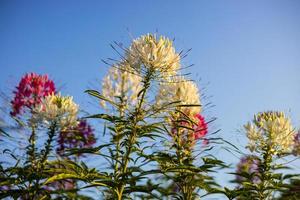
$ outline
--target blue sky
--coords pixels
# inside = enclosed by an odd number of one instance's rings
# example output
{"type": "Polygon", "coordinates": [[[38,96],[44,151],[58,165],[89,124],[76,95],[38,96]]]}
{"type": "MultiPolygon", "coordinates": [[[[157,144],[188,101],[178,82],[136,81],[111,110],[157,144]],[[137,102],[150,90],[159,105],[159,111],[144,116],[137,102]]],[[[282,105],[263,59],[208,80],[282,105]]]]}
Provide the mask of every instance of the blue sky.
{"type": "MultiPolygon", "coordinates": [[[[0,0],[0,89],[6,91],[13,88],[23,74],[27,72],[47,73],[62,87],[63,93],[73,95],[76,101],[86,107],[88,99],[83,92],[89,85],[100,87],[95,81],[101,79],[108,69],[100,60],[109,57],[116,57],[115,53],[109,46],[114,40],[128,44],[131,38],[150,32],[157,32],[174,39],[177,50],[193,49],[187,58],[183,60],[184,65],[195,64],[191,70],[193,79],[202,80],[198,82],[200,87],[205,87],[205,95],[212,96],[209,100],[217,106],[208,110],[208,114],[219,118],[214,124],[215,129],[222,128],[220,135],[235,144],[242,147],[246,141],[242,133],[237,130],[257,112],[267,110],[283,110],[291,116],[295,126],[299,128],[300,120],[300,0],[264,0],[240,1],[236,0],[192,1],[91,1],[28,1],[0,0]]],[[[225,159],[229,162],[237,162],[236,158],[226,153],[225,159]]]]}

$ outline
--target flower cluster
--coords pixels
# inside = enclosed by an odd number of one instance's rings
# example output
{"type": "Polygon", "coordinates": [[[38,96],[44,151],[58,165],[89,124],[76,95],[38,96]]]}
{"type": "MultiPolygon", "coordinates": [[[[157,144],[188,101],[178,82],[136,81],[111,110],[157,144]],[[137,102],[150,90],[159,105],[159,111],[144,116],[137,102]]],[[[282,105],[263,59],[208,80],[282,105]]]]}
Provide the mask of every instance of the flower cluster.
{"type": "Polygon", "coordinates": [[[139,71],[142,65],[143,66],[148,69],[152,69],[159,72],[163,77],[168,77],[171,75],[175,75],[180,67],[180,54],[176,53],[175,49],[171,40],[167,38],[162,36],[158,38],[152,34],[148,34],[134,40],[131,45],[127,52],[127,60],[131,67],[139,71]]]}
{"type": "Polygon", "coordinates": [[[11,101],[12,109],[11,114],[12,116],[16,116],[22,112],[23,108],[27,108],[31,109],[35,106],[40,103],[43,98],[51,94],[55,94],[55,86],[53,81],[49,79],[47,75],[39,75],[35,73],[29,73],[24,75],[19,83],[19,84],[14,92],[15,96],[13,100],[11,101]]]}
{"type": "Polygon", "coordinates": [[[260,162],[259,158],[252,155],[248,155],[241,158],[240,162],[237,165],[236,175],[236,179],[235,179],[237,183],[241,183],[247,180],[248,179],[244,176],[250,177],[249,178],[252,183],[259,183],[260,181],[260,179],[258,175],[259,173],[259,166],[260,162]]]}
{"type": "Polygon", "coordinates": [[[178,118],[174,118],[170,121],[172,122],[171,127],[171,135],[174,140],[176,140],[179,145],[184,148],[188,150],[191,150],[197,140],[202,139],[204,144],[207,144],[208,140],[204,139],[204,138],[208,132],[208,125],[204,118],[201,114],[196,114],[195,117],[196,121],[192,121],[184,116],[178,118]]]}
{"type": "MultiPolygon", "coordinates": [[[[153,76],[164,78],[169,78],[173,75],[175,75],[180,67],[180,55],[176,53],[175,49],[173,46],[172,41],[164,37],[156,37],[156,35],[148,34],[135,39],[127,50],[123,60],[111,67],[107,75],[104,77],[102,85],[102,95],[109,100],[122,105],[124,109],[135,104],[137,102],[139,93],[143,87],[143,74],[147,71],[151,71],[153,76]]],[[[101,106],[106,108],[106,104],[105,101],[101,101],[101,106]]]]}
{"type": "MultiPolygon", "coordinates": [[[[114,102],[123,103],[121,104],[126,107],[130,105],[134,105],[137,100],[137,96],[139,91],[141,91],[142,87],[141,82],[141,77],[137,75],[133,72],[130,70],[129,66],[124,63],[121,63],[117,66],[115,66],[111,67],[108,73],[104,78],[102,84],[102,95],[114,102]],[[120,102],[121,98],[123,102],[120,102]]],[[[101,105],[105,108],[106,106],[105,101],[101,101],[101,105]]]]}
{"type": "Polygon", "coordinates": [[[204,117],[200,114],[202,110],[200,99],[199,89],[195,83],[187,80],[183,77],[180,76],[175,78],[170,79],[170,82],[165,82],[160,84],[158,95],[156,97],[157,107],[163,107],[166,105],[171,105],[169,112],[169,114],[166,118],[167,123],[171,126],[171,131],[172,137],[177,141],[176,137],[180,137],[181,145],[186,147],[187,149],[191,149],[195,143],[195,141],[201,138],[204,138],[208,131],[207,123],[205,121],[204,117]]]}
{"type": "Polygon", "coordinates": [[[78,122],[77,121],[78,105],[74,103],[72,97],[68,96],[65,97],[60,95],[61,94],[56,95],[52,94],[52,95],[47,96],[43,99],[42,100],[40,104],[36,105],[33,109],[33,117],[32,121],[35,123],[43,123],[50,124],[54,122],[61,128],[61,130],[67,129],[68,127],[72,127],[76,126],[78,122]]]}
{"type": "Polygon", "coordinates": [[[252,123],[250,122],[244,126],[246,131],[247,136],[249,140],[248,148],[252,151],[263,151],[267,148],[274,154],[290,152],[291,148],[293,148],[295,132],[291,124],[290,119],[285,116],[283,112],[276,112],[271,111],[267,112],[264,112],[256,114],[252,123]]]}
{"type": "Polygon", "coordinates": [[[57,153],[61,155],[63,154],[65,149],[80,148],[85,148],[92,147],[92,146],[96,141],[94,133],[94,129],[88,124],[86,120],[80,120],[78,125],[73,129],[69,129],[65,131],[61,131],[59,135],[58,142],[59,146],[57,149],[57,153]]]}
{"type": "Polygon", "coordinates": [[[201,114],[196,114],[196,116],[195,116],[198,120],[196,126],[195,124],[193,128],[194,130],[194,138],[197,140],[204,137],[208,132],[208,125],[204,118],[201,114]]]}
{"type": "Polygon", "coordinates": [[[177,105],[176,109],[184,113],[193,119],[194,119],[195,115],[201,112],[201,106],[199,90],[197,86],[194,82],[186,80],[184,77],[175,77],[177,78],[173,78],[170,82],[162,83],[160,85],[159,91],[157,96],[156,99],[158,105],[168,104],[172,102],[177,102],[176,105],[177,105]]]}

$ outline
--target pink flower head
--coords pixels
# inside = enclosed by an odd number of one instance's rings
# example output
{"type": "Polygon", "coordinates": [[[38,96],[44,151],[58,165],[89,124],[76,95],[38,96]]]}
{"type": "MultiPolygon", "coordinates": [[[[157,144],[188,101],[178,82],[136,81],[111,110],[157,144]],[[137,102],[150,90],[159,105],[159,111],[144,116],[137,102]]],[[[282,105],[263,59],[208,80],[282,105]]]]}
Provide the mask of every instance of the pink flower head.
{"type": "Polygon", "coordinates": [[[201,114],[196,114],[195,116],[197,120],[197,124],[193,126],[194,132],[194,136],[195,140],[197,140],[204,137],[208,132],[208,125],[204,118],[201,114]]]}
{"type": "Polygon", "coordinates": [[[294,140],[294,144],[292,152],[294,156],[299,156],[300,154],[300,129],[296,135],[295,134],[294,140]]]}
{"type": "Polygon", "coordinates": [[[23,108],[28,108],[30,109],[41,102],[41,99],[53,93],[55,93],[55,86],[53,81],[49,79],[47,75],[39,75],[35,73],[29,73],[24,75],[16,88],[17,89],[13,92],[15,95],[14,99],[11,101],[12,107],[11,115],[16,116],[21,113],[23,108]]]}
{"type": "Polygon", "coordinates": [[[92,145],[96,143],[96,141],[94,133],[93,134],[94,129],[88,124],[86,120],[80,120],[79,124],[77,126],[74,130],[70,130],[61,132],[58,139],[59,146],[57,149],[57,153],[61,155],[63,154],[65,149],[80,148],[85,148],[92,147],[92,145]]]}
{"type": "Polygon", "coordinates": [[[171,131],[170,135],[172,136],[173,140],[179,142],[181,147],[185,149],[189,152],[192,150],[195,145],[197,141],[197,140],[201,139],[203,143],[204,147],[205,146],[209,144],[209,140],[204,138],[208,132],[208,125],[204,118],[201,114],[195,114],[197,115],[193,115],[193,119],[187,119],[187,116],[180,115],[180,116],[176,118],[176,116],[172,122],[171,131]],[[190,121],[193,120],[193,122],[190,121]]]}
{"type": "Polygon", "coordinates": [[[241,177],[242,173],[245,173],[250,175],[253,174],[252,179],[251,177],[251,182],[255,183],[259,183],[260,181],[260,179],[257,174],[259,173],[259,167],[260,159],[255,156],[249,155],[241,158],[240,162],[237,164],[236,177],[236,181],[239,183],[241,183],[248,180],[245,179],[247,178],[242,176],[241,177]]]}

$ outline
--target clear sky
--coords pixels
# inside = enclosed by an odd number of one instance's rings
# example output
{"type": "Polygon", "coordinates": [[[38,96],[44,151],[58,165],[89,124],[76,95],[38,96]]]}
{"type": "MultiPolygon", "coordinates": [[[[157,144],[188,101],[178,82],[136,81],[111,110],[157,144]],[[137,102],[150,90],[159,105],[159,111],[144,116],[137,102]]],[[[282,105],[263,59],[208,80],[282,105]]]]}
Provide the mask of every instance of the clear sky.
{"type": "MultiPolygon", "coordinates": [[[[160,1],[143,1],[139,0],[121,1],[67,1],[63,0],[55,1],[28,1],[0,0],[0,89],[13,88],[23,74],[29,72],[48,73],[63,89],[63,93],[73,95],[76,101],[83,105],[87,105],[87,98],[83,91],[91,84],[100,88],[95,81],[101,79],[108,69],[100,59],[117,56],[109,46],[114,40],[128,44],[132,35],[134,37],[151,32],[157,32],[174,39],[177,50],[185,50],[192,48],[191,54],[182,63],[187,64],[196,64],[191,69],[192,77],[199,81],[200,87],[205,87],[205,95],[212,96],[209,100],[217,106],[208,110],[210,115],[219,118],[214,124],[215,129],[222,128],[220,135],[241,147],[246,141],[242,133],[237,130],[257,112],[267,110],[283,110],[291,116],[294,124],[298,129],[300,124],[300,0],[254,0],[248,1],[230,0],[160,1]]],[[[226,153],[225,159],[229,162],[237,162],[236,158],[226,153]]]]}

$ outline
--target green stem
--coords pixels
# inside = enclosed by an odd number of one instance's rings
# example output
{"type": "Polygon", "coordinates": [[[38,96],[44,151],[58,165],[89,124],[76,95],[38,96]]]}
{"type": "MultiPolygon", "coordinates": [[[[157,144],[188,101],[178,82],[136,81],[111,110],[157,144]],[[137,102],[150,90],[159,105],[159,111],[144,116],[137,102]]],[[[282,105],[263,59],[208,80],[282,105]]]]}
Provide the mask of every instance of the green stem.
{"type": "Polygon", "coordinates": [[[259,183],[258,188],[258,192],[259,200],[264,200],[268,198],[269,194],[269,192],[266,192],[266,188],[270,186],[269,179],[270,181],[270,174],[272,159],[272,155],[270,152],[270,147],[266,147],[264,152],[263,155],[263,161],[260,166],[259,170],[261,175],[261,183],[259,183]]]}
{"type": "Polygon", "coordinates": [[[44,171],[46,161],[47,161],[48,156],[50,153],[52,149],[52,142],[53,142],[56,130],[56,122],[55,122],[50,125],[48,133],[48,138],[46,142],[45,143],[45,148],[46,149],[42,150],[41,156],[40,163],[37,170],[38,176],[38,177],[35,182],[34,186],[33,197],[37,196],[38,193],[40,189],[39,186],[39,184],[40,180],[44,177],[40,177],[40,173],[44,171]]]}
{"type": "MultiPolygon", "coordinates": [[[[180,191],[182,196],[184,200],[192,200],[193,198],[194,189],[195,189],[193,185],[191,185],[191,181],[192,177],[187,173],[183,170],[181,170],[175,175],[179,175],[181,177],[179,182],[178,183],[181,187],[180,191]]],[[[180,165],[184,165],[186,163],[189,165],[193,164],[192,163],[191,155],[189,152],[187,155],[186,150],[186,146],[183,147],[182,142],[181,134],[177,134],[179,135],[174,135],[175,139],[176,147],[175,145],[176,151],[177,161],[176,163],[180,165]]],[[[181,128],[179,127],[177,127],[177,133],[180,133],[181,128]]]]}
{"type": "MultiPolygon", "coordinates": [[[[117,138],[116,145],[116,156],[115,160],[116,158],[115,165],[115,169],[114,167],[115,173],[115,175],[118,170],[119,158],[120,144],[119,138],[117,138]]],[[[118,132],[116,137],[120,137],[119,136],[118,132]]]]}
{"type": "MultiPolygon", "coordinates": [[[[119,175],[118,170],[119,172],[120,153],[120,128],[118,124],[116,126],[116,140],[114,141],[116,146],[115,164],[114,168],[114,172],[115,176],[114,177],[117,182],[117,180],[119,175]]],[[[119,108],[119,115],[122,119],[124,116],[124,112],[127,102],[125,102],[125,96],[126,98],[125,91],[125,87],[124,89],[125,82],[124,78],[122,78],[121,83],[121,96],[120,100],[121,100],[119,108]]],[[[117,191],[117,195],[118,199],[121,199],[122,197],[122,193],[120,196],[119,191],[117,191]]],[[[121,126],[121,131],[122,129],[122,124],[120,124],[121,126]]]]}
{"type": "Polygon", "coordinates": [[[56,129],[56,122],[54,122],[54,124],[53,122],[49,128],[48,137],[48,138],[45,144],[45,149],[42,151],[43,153],[42,157],[40,163],[41,161],[42,166],[44,165],[47,160],[48,156],[52,149],[52,143],[55,135],[56,129]]]}
{"type": "MultiPolygon", "coordinates": [[[[138,130],[137,126],[139,121],[143,120],[142,109],[145,100],[145,96],[150,86],[150,82],[152,77],[153,72],[150,68],[147,72],[143,82],[144,83],[144,87],[142,92],[141,95],[140,101],[138,103],[135,114],[134,115],[132,121],[133,130],[129,137],[129,141],[127,146],[125,155],[122,159],[123,166],[122,167],[122,177],[127,171],[127,170],[129,162],[133,147],[137,140],[137,130],[138,130]]],[[[126,183],[122,182],[119,187],[117,191],[117,196],[118,200],[122,199],[125,186],[126,183]]]]}
{"type": "Polygon", "coordinates": [[[36,160],[35,155],[36,155],[35,148],[36,136],[35,129],[35,125],[33,125],[31,126],[32,130],[31,134],[29,138],[29,146],[27,151],[28,159],[28,160],[31,164],[32,165],[34,166],[35,164],[35,158],[36,160]]]}
{"type": "MultiPolygon", "coordinates": [[[[119,165],[119,158],[120,154],[119,156],[120,146],[120,137],[119,139],[120,135],[119,136],[120,132],[118,124],[116,126],[116,140],[115,142],[116,146],[115,167],[114,165],[115,174],[117,174],[119,165]]],[[[122,119],[124,116],[124,111],[126,104],[126,102],[124,102],[125,94],[123,90],[123,89],[122,90],[121,101],[119,109],[119,114],[122,119]]],[[[122,84],[122,88],[123,88],[123,86],[124,84],[122,84]]],[[[121,82],[123,83],[123,81],[121,82]]],[[[122,124],[121,125],[122,127],[122,124]]]]}
{"type": "MultiPolygon", "coordinates": [[[[36,159],[35,154],[36,156],[35,148],[36,136],[35,129],[35,125],[33,125],[31,126],[32,130],[31,134],[28,140],[29,142],[29,146],[27,147],[27,151],[28,159],[27,157],[28,164],[29,162],[33,171],[34,172],[37,166],[36,159]]],[[[29,180],[28,188],[31,188],[32,184],[32,182],[33,181],[29,180]]]]}
{"type": "MultiPolygon", "coordinates": [[[[181,182],[180,185],[182,185],[182,195],[184,200],[193,200],[194,187],[195,186],[191,185],[191,176],[183,171],[184,172],[180,172],[180,176],[183,177],[181,182]]],[[[183,163],[182,159],[184,158],[180,158],[180,163],[183,163]]]]}

